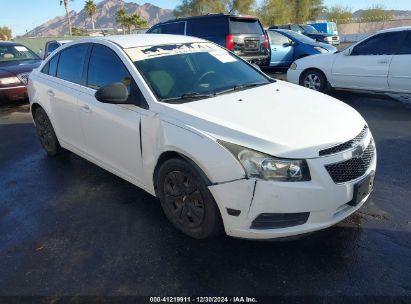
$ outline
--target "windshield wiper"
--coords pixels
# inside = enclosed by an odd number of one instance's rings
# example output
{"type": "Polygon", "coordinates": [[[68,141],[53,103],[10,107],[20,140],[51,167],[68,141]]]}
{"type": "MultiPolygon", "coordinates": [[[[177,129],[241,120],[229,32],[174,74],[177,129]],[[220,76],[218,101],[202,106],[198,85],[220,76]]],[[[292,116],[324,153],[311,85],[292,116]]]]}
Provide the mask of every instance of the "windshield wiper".
{"type": "Polygon", "coordinates": [[[265,85],[271,83],[269,82],[258,82],[254,83],[247,83],[236,85],[228,89],[221,91],[215,93],[215,95],[219,95],[227,93],[234,91],[241,90],[249,88],[254,87],[265,85]]]}
{"type": "Polygon", "coordinates": [[[208,93],[190,92],[188,93],[186,93],[180,96],[175,97],[165,98],[161,99],[161,101],[167,101],[165,102],[176,101],[180,101],[190,99],[209,98],[215,96],[215,94],[208,93]]]}

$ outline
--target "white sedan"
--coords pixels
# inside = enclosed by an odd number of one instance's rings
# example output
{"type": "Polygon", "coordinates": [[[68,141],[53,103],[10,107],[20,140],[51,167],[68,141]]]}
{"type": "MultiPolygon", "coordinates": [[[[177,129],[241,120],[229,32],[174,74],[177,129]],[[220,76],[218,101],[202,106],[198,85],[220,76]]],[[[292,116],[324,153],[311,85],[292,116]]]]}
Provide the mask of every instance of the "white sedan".
{"type": "Polygon", "coordinates": [[[201,39],[185,36],[149,34],[88,38],[65,44],[52,53],[29,78],[29,92],[31,111],[41,143],[48,155],[53,156],[65,150],[69,150],[158,197],[166,216],[177,229],[194,238],[208,238],[223,230],[229,235],[243,238],[266,239],[296,235],[326,228],[342,220],[360,208],[371,194],[376,166],[376,149],[370,130],[361,115],[349,106],[328,96],[284,82],[273,80],[240,58],[215,44],[201,39]]]}
{"type": "Polygon", "coordinates": [[[363,90],[377,92],[402,93],[411,93],[411,27],[400,27],[381,31],[357,43],[341,52],[333,54],[327,54],[307,57],[296,61],[293,63],[287,73],[287,80],[293,83],[302,85],[308,88],[323,92],[327,91],[329,88],[344,89],[363,90]]]}

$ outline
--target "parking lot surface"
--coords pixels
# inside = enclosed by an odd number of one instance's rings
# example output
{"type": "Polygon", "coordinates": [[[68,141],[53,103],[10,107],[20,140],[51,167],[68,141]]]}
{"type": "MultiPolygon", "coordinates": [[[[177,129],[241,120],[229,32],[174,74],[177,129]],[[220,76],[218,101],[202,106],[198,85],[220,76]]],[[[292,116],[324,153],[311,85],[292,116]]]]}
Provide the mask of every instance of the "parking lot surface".
{"type": "Polygon", "coordinates": [[[41,148],[25,104],[2,106],[0,112],[0,295],[246,295],[250,296],[267,295],[362,295],[411,296],[411,105],[398,102],[386,97],[343,92],[332,94],[357,109],[369,123],[377,144],[378,164],[375,189],[368,202],[360,211],[334,227],[296,240],[263,242],[235,239],[223,236],[214,240],[200,241],[191,239],[176,231],[166,219],[157,200],[145,192],[71,153],[66,153],[55,158],[47,157],[41,148]]]}

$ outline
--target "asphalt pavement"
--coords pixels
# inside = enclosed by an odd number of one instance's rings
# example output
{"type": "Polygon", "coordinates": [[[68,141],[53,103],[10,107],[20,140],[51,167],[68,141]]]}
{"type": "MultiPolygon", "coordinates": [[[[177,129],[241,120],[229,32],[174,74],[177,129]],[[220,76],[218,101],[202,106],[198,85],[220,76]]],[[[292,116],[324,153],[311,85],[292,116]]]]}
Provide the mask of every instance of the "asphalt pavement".
{"type": "Polygon", "coordinates": [[[71,153],[67,153],[54,158],[47,157],[41,148],[25,104],[0,106],[0,295],[236,295],[259,296],[263,295],[330,296],[340,295],[411,296],[411,105],[382,96],[339,92],[332,94],[357,109],[367,120],[375,138],[378,152],[378,165],[374,192],[364,207],[340,224],[297,240],[261,242],[236,239],[224,236],[214,240],[199,241],[188,238],[174,229],[166,219],[157,200],[145,192],[71,153]]]}

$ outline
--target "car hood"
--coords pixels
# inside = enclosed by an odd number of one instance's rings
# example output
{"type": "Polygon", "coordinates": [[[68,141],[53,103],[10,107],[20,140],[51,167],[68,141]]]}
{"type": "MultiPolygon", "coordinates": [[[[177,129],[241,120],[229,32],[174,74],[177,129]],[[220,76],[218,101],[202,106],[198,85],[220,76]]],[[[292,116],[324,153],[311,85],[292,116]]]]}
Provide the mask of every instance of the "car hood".
{"type": "Polygon", "coordinates": [[[319,150],[340,143],[350,140],[360,133],[366,123],[359,113],[347,105],[329,96],[298,86],[280,81],[276,83],[210,98],[182,104],[164,104],[168,108],[165,112],[181,124],[217,139],[223,140],[279,157],[292,158],[314,158],[319,156],[319,150]]]}
{"type": "Polygon", "coordinates": [[[29,61],[14,61],[4,62],[0,64],[0,76],[5,77],[16,75],[22,73],[29,72],[41,65],[41,60],[31,60],[29,61]]]}
{"type": "Polygon", "coordinates": [[[333,36],[334,35],[330,35],[325,33],[306,33],[304,34],[311,37],[322,38],[322,39],[329,36],[333,36]]]}
{"type": "Polygon", "coordinates": [[[307,43],[307,44],[312,46],[315,47],[321,47],[329,51],[330,52],[335,52],[339,50],[335,47],[327,43],[318,42],[314,42],[312,43],[307,43]]]}

